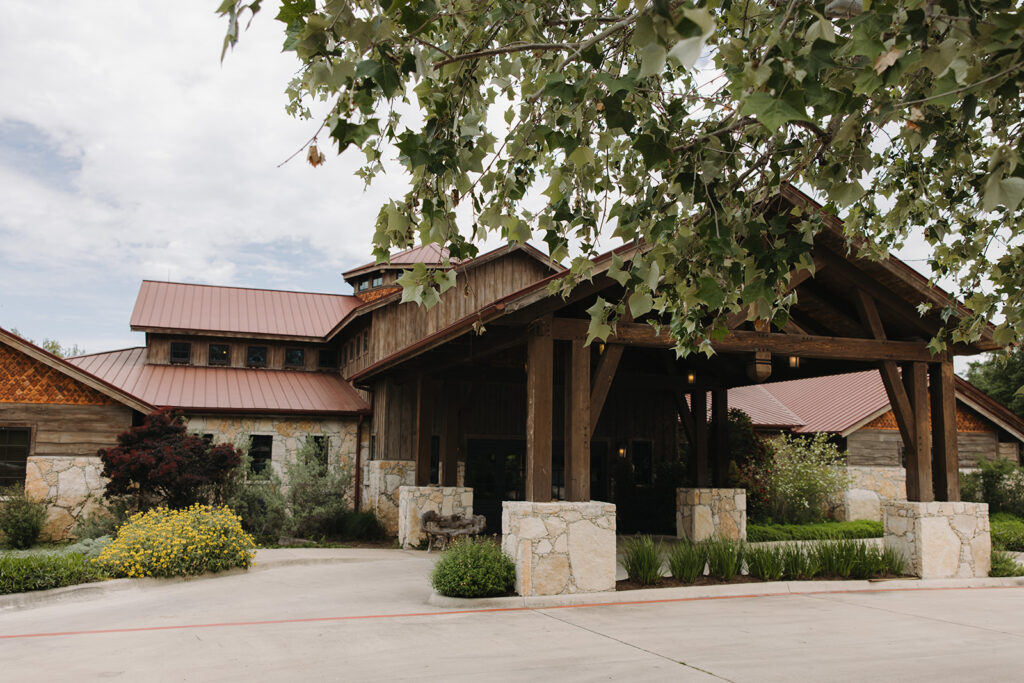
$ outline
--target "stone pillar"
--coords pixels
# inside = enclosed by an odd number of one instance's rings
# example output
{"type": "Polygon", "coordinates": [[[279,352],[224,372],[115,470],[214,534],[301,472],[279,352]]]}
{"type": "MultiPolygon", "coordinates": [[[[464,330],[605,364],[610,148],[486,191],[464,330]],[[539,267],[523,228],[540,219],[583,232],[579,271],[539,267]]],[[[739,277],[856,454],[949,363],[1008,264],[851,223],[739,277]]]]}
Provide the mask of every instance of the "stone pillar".
{"type": "Polygon", "coordinates": [[[473,492],[472,488],[431,486],[422,487],[414,486],[402,486],[399,490],[398,541],[404,549],[417,546],[426,538],[422,531],[421,520],[422,515],[429,510],[445,516],[458,514],[466,518],[473,517],[473,492]]]}
{"type": "Polygon", "coordinates": [[[706,488],[679,488],[677,492],[677,536],[696,542],[715,536],[732,540],[746,540],[746,489],[706,488]]]}
{"type": "Polygon", "coordinates": [[[363,508],[373,510],[389,535],[398,535],[399,489],[403,486],[413,486],[415,482],[415,462],[410,460],[370,460],[367,467],[368,496],[363,508]]]}
{"type": "Polygon", "coordinates": [[[991,567],[991,543],[987,503],[887,501],[883,506],[884,542],[886,547],[895,549],[906,558],[909,573],[922,578],[962,578],[987,577],[991,567]]]}
{"type": "Polygon", "coordinates": [[[615,589],[616,561],[616,528],[615,505],[602,502],[556,502],[504,501],[502,516],[502,549],[516,563],[516,592],[521,596],[611,591],[615,589]]]}

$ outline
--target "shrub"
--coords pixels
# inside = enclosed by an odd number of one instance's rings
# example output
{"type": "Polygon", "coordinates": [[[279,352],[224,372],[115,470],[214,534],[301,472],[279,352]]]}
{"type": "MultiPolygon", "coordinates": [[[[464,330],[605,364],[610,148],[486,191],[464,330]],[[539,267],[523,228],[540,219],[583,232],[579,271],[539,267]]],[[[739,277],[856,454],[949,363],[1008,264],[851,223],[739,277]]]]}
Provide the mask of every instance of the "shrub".
{"type": "Polygon", "coordinates": [[[697,577],[703,575],[707,564],[706,549],[703,544],[695,544],[688,541],[684,541],[674,545],[670,550],[668,556],[668,564],[671,575],[675,580],[693,584],[697,577]]]}
{"type": "Polygon", "coordinates": [[[819,575],[846,579],[850,577],[858,561],[863,555],[863,544],[859,542],[845,539],[843,540],[825,541],[814,544],[809,551],[814,557],[816,563],[819,568],[819,575]]]}
{"type": "Polygon", "coordinates": [[[268,467],[257,473],[251,470],[251,459],[247,452],[242,452],[239,464],[226,481],[224,490],[225,502],[241,519],[242,528],[257,540],[263,543],[275,543],[289,531],[290,521],[285,497],[280,479],[272,468],[268,467]]]}
{"type": "Polygon", "coordinates": [[[708,571],[710,576],[725,581],[730,581],[740,572],[744,557],[744,547],[742,543],[716,537],[702,542],[708,561],[708,571]]]}
{"type": "Polygon", "coordinates": [[[1005,512],[1024,518],[1024,469],[1010,461],[1002,459],[989,460],[981,457],[978,462],[979,471],[962,476],[961,480],[965,485],[960,493],[963,500],[988,503],[990,514],[1005,512]]]}
{"type": "Polygon", "coordinates": [[[815,540],[877,538],[884,536],[883,523],[869,520],[857,520],[848,522],[833,522],[829,521],[812,524],[769,524],[747,523],[747,541],[752,542],[802,540],[815,540]]]}
{"type": "Polygon", "coordinates": [[[653,585],[661,580],[661,562],[660,543],[656,544],[650,536],[644,535],[628,540],[624,548],[622,563],[629,579],[643,585],[653,585]]]}
{"type": "Polygon", "coordinates": [[[342,537],[346,519],[350,511],[347,499],[352,481],[352,469],[350,465],[339,465],[325,464],[315,442],[311,439],[307,439],[297,453],[295,461],[286,465],[286,500],[291,513],[292,533],[302,538],[342,537]]]}
{"type": "Polygon", "coordinates": [[[884,547],[881,552],[884,573],[900,576],[907,574],[907,565],[906,558],[898,551],[893,548],[884,547]]]}
{"type": "Polygon", "coordinates": [[[777,547],[759,547],[747,549],[746,559],[749,575],[768,581],[777,581],[782,578],[784,573],[783,548],[777,547]]]}
{"type": "Polygon", "coordinates": [[[28,498],[25,494],[23,487],[15,485],[0,491],[3,500],[0,500],[0,530],[3,534],[7,544],[15,548],[26,548],[35,544],[39,537],[46,518],[46,503],[28,498]]]}
{"type": "Polygon", "coordinates": [[[783,577],[789,580],[810,580],[819,574],[820,568],[816,556],[807,552],[797,544],[789,544],[781,547],[781,558],[783,565],[783,577]]]}
{"type": "Polygon", "coordinates": [[[885,562],[882,551],[877,545],[860,542],[854,542],[853,565],[849,575],[853,579],[866,579],[881,575],[885,572],[885,562]]]}
{"type": "Polygon", "coordinates": [[[93,539],[112,536],[116,534],[117,530],[131,515],[132,502],[127,497],[114,497],[106,500],[100,507],[95,508],[87,514],[80,516],[72,530],[73,535],[79,539],[93,539]]]}
{"type": "Polygon", "coordinates": [[[181,413],[164,410],[148,415],[142,423],[117,436],[117,447],[99,450],[98,454],[104,464],[103,475],[108,478],[105,497],[133,496],[135,510],[143,510],[159,505],[182,509],[196,503],[220,502],[223,484],[240,460],[240,453],[230,444],[215,444],[197,435],[188,433],[181,413]]]}
{"type": "Polygon", "coordinates": [[[20,556],[0,556],[0,594],[7,594],[55,588],[100,580],[103,576],[95,565],[81,553],[53,553],[51,554],[36,554],[20,556]]]}
{"type": "Polygon", "coordinates": [[[198,505],[182,510],[159,508],[135,515],[120,528],[116,537],[100,554],[96,561],[101,568],[111,575],[133,577],[151,576],[162,577],[191,575],[220,571],[236,567],[248,568],[252,562],[254,541],[241,527],[240,520],[230,509],[198,505]]]}
{"type": "Polygon", "coordinates": [[[991,567],[989,576],[994,577],[1009,577],[1024,576],[1024,566],[1022,566],[1012,557],[1006,552],[997,550],[993,550],[991,556],[991,567]]]}
{"type": "Polygon", "coordinates": [[[473,598],[506,595],[513,592],[515,584],[515,566],[513,561],[505,555],[494,541],[487,539],[464,539],[457,542],[445,552],[435,566],[431,579],[432,586],[443,596],[473,598]]]}
{"type": "Polygon", "coordinates": [[[993,547],[999,550],[1005,550],[1017,552],[1024,552],[1024,520],[1005,512],[992,514],[990,521],[991,536],[993,547]]]}
{"type": "Polygon", "coordinates": [[[768,491],[768,513],[773,521],[798,524],[819,521],[823,518],[827,502],[842,492],[849,485],[849,476],[845,467],[845,456],[829,439],[828,434],[820,433],[810,438],[795,436],[781,435],[772,442],[772,453],[768,469],[764,474],[768,491]]]}
{"type": "Polygon", "coordinates": [[[343,534],[344,539],[365,541],[383,539],[386,535],[385,529],[374,512],[369,511],[351,511],[344,517],[343,534]]]}

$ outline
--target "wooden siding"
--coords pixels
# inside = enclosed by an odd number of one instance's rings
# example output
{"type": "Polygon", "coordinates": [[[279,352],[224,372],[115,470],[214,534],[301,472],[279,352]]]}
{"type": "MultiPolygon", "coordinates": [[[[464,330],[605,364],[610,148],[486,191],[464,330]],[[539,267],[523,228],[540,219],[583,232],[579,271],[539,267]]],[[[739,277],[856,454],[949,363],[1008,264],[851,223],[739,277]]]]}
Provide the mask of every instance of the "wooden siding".
{"type": "MultiPolygon", "coordinates": [[[[958,403],[956,408],[957,416],[957,432],[987,432],[992,431],[993,427],[989,421],[970,408],[958,403]]],[[[890,410],[864,425],[861,429],[876,430],[894,430],[898,429],[894,413],[890,410]]]]}
{"type": "Polygon", "coordinates": [[[314,371],[318,370],[319,350],[334,347],[318,344],[291,342],[284,342],[276,340],[267,341],[258,339],[233,339],[229,338],[180,335],[166,335],[150,333],[147,336],[147,351],[146,362],[150,364],[165,365],[170,364],[170,346],[172,342],[186,342],[191,344],[190,364],[199,367],[208,367],[209,344],[229,344],[229,364],[223,367],[245,368],[249,346],[267,346],[267,368],[314,371]],[[300,367],[284,367],[285,349],[300,348],[304,350],[304,365],[300,367]]]}
{"type": "Polygon", "coordinates": [[[117,401],[94,389],[85,385],[60,371],[5,345],[0,344],[0,404],[8,403],[113,406],[120,405],[117,401]]]}
{"type": "Polygon", "coordinates": [[[81,405],[56,405],[0,403],[0,427],[27,427],[31,428],[30,443],[30,456],[95,456],[98,449],[116,445],[116,436],[130,427],[132,423],[132,409],[118,405],[103,406],[81,405]]]}
{"type": "MultiPolygon", "coordinates": [[[[858,466],[901,466],[901,457],[902,439],[898,431],[870,429],[864,428],[850,435],[847,440],[848,464],[858,466]]],[[[957,439],[960,467],[975,467],[978,457],[995,458],[998,452],[997,436],[995,432],[958,432],[957,439]]]]}

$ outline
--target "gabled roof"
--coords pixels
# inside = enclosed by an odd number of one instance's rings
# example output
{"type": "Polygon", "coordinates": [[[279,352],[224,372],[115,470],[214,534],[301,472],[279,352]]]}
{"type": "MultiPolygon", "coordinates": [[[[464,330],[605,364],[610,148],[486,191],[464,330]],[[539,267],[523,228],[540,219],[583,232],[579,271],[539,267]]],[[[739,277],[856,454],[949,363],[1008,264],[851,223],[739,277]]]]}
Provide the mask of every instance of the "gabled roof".
{"type": "MultiPolygon", "coordinates": [[[[434,243],[425,245],[412,248],[390,255],[387,263],[379,263],[372,261],[343,273],[343,278],[347,280],[368,273],[383,270],[405,269],[417,263],[423,263],[429,266],[442,266],[450,251],[434,243]]],[[[460,259],[452,259],[451,264],[455,265],[459,263],[460,259]]]]}
{"type": "Polygon", "coordinates": [[[148,332],[169,332],[184,331],[217,335],[253,336],[291,340],[320,340],[343,318],[362,302],[354,296],[150,281],[142,282],[130,322],[132,330],[148,332]]]}
{"type": "Polygon", "coordinates": [[[146,364],[146,349],[141,347],[71,358],[69,362],[96,375],[155,406],[178,408],[191,411],[242,413],[285,413],[315,415],[351,415],[369,412],[369,406],[338,373],[146,364]]]}
{"type": "Polygon", "coordinates": [[[56,370],[76,381],[89,387],[134,410],[145,413],[153,412],[154,406],[140,399],[116,385],[74,364],[68,359],[61,358],[0,327],[0,342],[51,368],[56,370]]]}
{"type": "MultiPolygon", "coordinates": [[[[760,428],[796,429],[805,425],[802,419],[774,396],[762,385],[751,385],[751,386],[731,388],[728,392],[728,402],[730,408],[740,408],[750,417],[754,425],[760,428]]],[[[708,401],[709,411],[710,418],[710,401],[708,401]]]]}

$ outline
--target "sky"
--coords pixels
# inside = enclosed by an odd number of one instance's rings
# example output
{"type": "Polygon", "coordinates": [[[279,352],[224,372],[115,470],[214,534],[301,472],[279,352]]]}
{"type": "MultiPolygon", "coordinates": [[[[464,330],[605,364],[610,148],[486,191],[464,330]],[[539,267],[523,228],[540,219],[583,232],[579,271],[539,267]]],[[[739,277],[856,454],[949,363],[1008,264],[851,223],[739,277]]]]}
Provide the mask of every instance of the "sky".
{"type": "MultiPolygon", "coordinates": [[[[284,88],[299,66],[293,55],[280,53],[283,31],[268,5],[221,64],[220,53],[226,22],[215,14],[217,0],[179,0],[171,4],[97,0],[54,4],[21,0],[0,2],[0,168],[0,326],[38,341],[49,338],[93,352],[143,345],[143,334],[130,332],[129,317],[142,279],[350,294],[339,274],[371,260],[373,226],[380,204],[405,193],[406,179],[399,171],[383,175],[367,190],[354,172],[359,164],[353,150],[339,158],[321,138],[328,163],[312,169],[301,154],[281,168],[277,167],[311,137],[319,122],[297,120],[286,114],[284,88]]],[[[923,268],[924,245],[911,245],[901,253],[914,267],[923,268]]]]}

